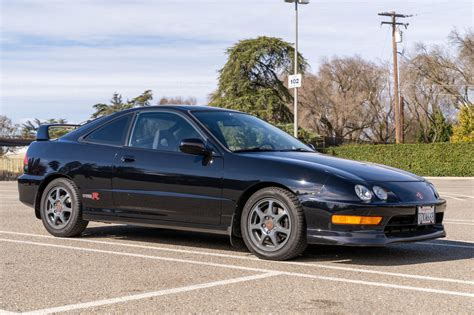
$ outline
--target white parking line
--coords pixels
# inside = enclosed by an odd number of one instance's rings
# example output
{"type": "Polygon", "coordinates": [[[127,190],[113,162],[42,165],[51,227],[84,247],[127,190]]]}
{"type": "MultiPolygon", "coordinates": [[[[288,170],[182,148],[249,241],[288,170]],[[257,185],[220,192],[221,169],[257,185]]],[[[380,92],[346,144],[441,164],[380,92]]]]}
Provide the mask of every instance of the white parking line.
{"type": "Polygon", "coordinates": [[[451,196],[445,195],[441,196],[443,198],[453,199],[459,201],[465,202],[466,200],[467,199],[463,199],[451,196]]]}
{"type": "Polygon", "coordinates": [[[465,248],[474,250],[474,246],[463,245],[451,244],[443,244],[432,242],[419,242],[415,243],[412,244],[416,245],[428,245],[437,246],[450,247],[461,248],[465,248]]]}
{"type": "Polygon", "coordinates": [[[448,195],[458,197],[462,197],[467,198],[474,199],[474,196],[461,194],[448,192],[440,192],[442,191],[438,192],[443,195],[448,195]]]}
{"type": "Polygon", "coordinates": [[[445,221],[459,222],[474,223],[474,221],[472,220],[467,220],[451,219],[445,219],[445,221]]]}
{"type": "MultiPolygon", "coordinates": [[[[178,249],[153,246],[104,241],[70,238],[59,238],[51,236],[17,232],[0,231],[0,233],[6,234],[44,238],[69,241],[75,241],[96,244],[119,246],[134,248],[147,249],[170,252],[207,256],[256,261],[262,261],[254,256],[243,256],[228,254],[213,253],[201,251],[178,249]]],[[[463,284],[474,285],[474,281],[463,280],[446,278],[425,276],[381,271],[365,269],[337,266],[333,266],[317,264],[291,261],[279,262],[275,261],[271,262],[267,261],[266,264],[284,264],[318,268],[323,269],[337,270],[360,273],[373,274],[397,277],[433,281],[450,282],[463,284]]],[[[435,244],[433,245],[444,246],[440,244],[435,244]]],[[[448,245],[458,247],[459,245],[448,245]]],[[[466,247],[469,248],[474,248],[474,247],[466,247]]],[[[426,243],[432,245],[432,243],[426,243]]]]}
{"type": "Polygon", "coordinates": [[[239,270],[254,271],[265,273],[276,273],[283,275],[301,277],[311,279],[322,280],[346,283],[362,285],[399,289],[440,294],[474,298],[474,293],[455,291],[443,290],[421,287],[407,286],[381,282],[375,282],[342,278],[307,274],[266,269],[253,268],[229,264],[219,264],[215,263],[191,260],[165,257],[113,251],[70,246],[60,245],[45,243],[26,241],[7,239],[0,238],[0,241],[13,243],[65,249],[107,254],[123,256],[158,260],[192,264],[197,265],[217,267],[233,269],[239,270]]]}
{"type": "Polygon", "coordinates": [[[454,222],[446,220],[447,221],[443,221],[443,224],[448,224],[461,225],[465,225],[474,226],[474,223],[460,222],[454,222]]]}
{"type": "Polygon", "coordinates": [[[139,294],[115,298],[101,300],[90,302],[61,306],[22,313],[25,314],[49,314],[89,308],[127,302],[168,295],[186,292],[213,287],[258,280],[278,275],[280,273],[267,273],[230,279],[212,282],[181,287],[171,289],[167,289],[139,294]]]}

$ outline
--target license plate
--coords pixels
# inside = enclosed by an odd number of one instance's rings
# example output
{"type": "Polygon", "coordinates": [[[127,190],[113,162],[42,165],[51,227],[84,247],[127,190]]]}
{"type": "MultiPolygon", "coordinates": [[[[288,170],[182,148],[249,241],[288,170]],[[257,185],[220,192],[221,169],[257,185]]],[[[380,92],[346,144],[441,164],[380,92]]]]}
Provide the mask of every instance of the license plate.
{"type": "Polygon", "coordinates": [[[435,224],[435,211],[434,206],[419,206],[418,209],[418,225],[431,225],[435,224]]]}

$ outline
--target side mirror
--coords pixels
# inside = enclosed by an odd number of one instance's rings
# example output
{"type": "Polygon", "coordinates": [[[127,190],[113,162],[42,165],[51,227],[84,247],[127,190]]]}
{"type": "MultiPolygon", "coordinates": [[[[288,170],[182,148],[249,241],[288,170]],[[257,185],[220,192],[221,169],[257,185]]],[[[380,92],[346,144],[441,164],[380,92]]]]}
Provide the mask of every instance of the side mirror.
{"type": "Polygon", "coordinates": [[[316,149],[314,145],[310,143],[308,143],[307,146],[314,150],[315,152],[316,150],[316,149]]]}
{"type": "Polygon", "coordinates": [[[182,140],[179,147],[182,152],[195,155],[201,155],[206,156],[210,155],[211,152],[207,149],[204,143],[201,139],[186,139],[182,140]]]}

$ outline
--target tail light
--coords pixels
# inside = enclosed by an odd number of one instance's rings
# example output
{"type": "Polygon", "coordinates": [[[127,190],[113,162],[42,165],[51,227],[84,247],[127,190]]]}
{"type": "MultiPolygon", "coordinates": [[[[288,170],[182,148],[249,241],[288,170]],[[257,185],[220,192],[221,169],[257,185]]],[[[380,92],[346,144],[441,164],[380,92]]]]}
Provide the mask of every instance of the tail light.
{"type": "Polygon", "coordinates": [[[23,169],[24,173],[27,173],[28,171],[28,157],[25,153],[23,164],[23,169]]]}

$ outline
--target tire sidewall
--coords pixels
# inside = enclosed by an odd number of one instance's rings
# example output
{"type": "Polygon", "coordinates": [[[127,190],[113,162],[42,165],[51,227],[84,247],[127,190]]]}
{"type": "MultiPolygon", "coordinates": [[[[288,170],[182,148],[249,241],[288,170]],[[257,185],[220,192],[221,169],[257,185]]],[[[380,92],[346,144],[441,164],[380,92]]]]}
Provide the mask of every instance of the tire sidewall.
{"type": "Polygon", "coordinates": [[[296,207],[299,205],[295,205],[293,201],[285,194],[281,193],[280,189],[270,188],[258,191],[253,195],[249,199],[246,203],[243,210],[241,220],[242,234],[244,241],[248,248],[260,258],[272,260],[284,260],[294,248],[298,246],[298,244],[303,236],[301,234],[306,232],[305,226],[301,222],[298,217],[298,213],[296,207]],[[262,200],[267,198],[271,198],[275,199],[287,208],[291,222],[291,229],[288,241],[286,243],[283,247],[275,251],[266,252],[256,246],[251,239],[249,230],[248,229],[248,219],[252,209],[262,200]]]}
{"type": "Polygon", "coordinates": [[[51,235],[62,237],[66,237],[71,235],[77,225],[82,220],[81,216],[81,205],[79,199],[78,193],[73,183],[66,179],[56,179],[47,185],[42,194],[40,208],[41,218],[44,226],[51,235]],[[64,227],[60,229],[56,229],[51,227],[47,217],[46,210],[47,197],[51,191],[56,188],[61,188],[65,190],[70,195],[72,206],[72,210],[71,215],[67,223],[64,227]]]}

